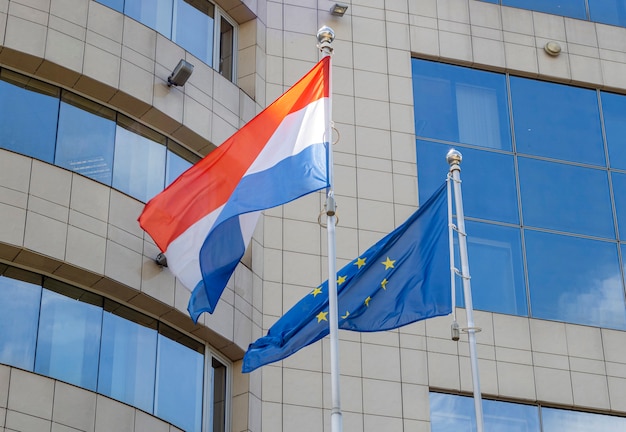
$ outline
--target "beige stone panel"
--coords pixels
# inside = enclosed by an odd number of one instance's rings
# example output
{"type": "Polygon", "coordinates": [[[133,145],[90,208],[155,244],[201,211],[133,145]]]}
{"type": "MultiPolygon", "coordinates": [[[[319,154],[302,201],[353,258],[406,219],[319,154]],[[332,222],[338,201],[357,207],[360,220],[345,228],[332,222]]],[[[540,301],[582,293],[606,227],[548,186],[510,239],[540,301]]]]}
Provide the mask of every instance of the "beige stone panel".
{"type": "Polygon", "coordinates": [[[440,55],[439,42],[439,32],[435,29],[413,26],[411,26],[409,30],[411,51],[416,53],[419,56],[423,55],[426,56],[434,56],[436,57],[440,55]]]}
{"type": "Polygon", "coordinates": [[[601,63],[604,85],[609,88],[613,88],[622,89],[626,88],[626,64],[609,61],[602,60],[601,63]]]}
{"type": "Polygon", "coordinates": [[[533,18],[535,36],[539,38],[544,38],[562,41],[566,40],[565,23],[565,17],[538,12],[532,12],[533,18]]]}
{"type": "Polygon", "coordinates": [[[106,239],[102,237],[69,225],[67,236],[67,249],[65,259],[69,263],[96,273],[100,274],[104,273],[105,267],[105,259],[106,239]]]}
{"type": "Polygon", "coordinates": [[[9,15],[19,17],[45,26],[47,24],[49,16],[50,2],[49,0],[37,1],[31,1],[23,0],[19,1],[15,0],[10,2],[8,11],[9,15]]]}
{"type": "Polygon", "coordinates": [[[141,271],[142,255],[112,241],[107,241],[106,250],[105,267],[104,272],[105,276],[109,277],[128,286],[132,287],[136,289],[140,286],[141,280],[141,271]]]}
{"type": "Polygon", "coordinates": [[[525,317],[521,317],[497,314],[493,314],[494,338],[496,346],[530,351],[531,347],[530,336],[529,319],[525,317]]]}
{"type": "Polygon", "coordinates": [[[307,407],[285,404],[283,407],[282,417],[283,429],[278,430],[297,430],[300,432],[317,432],[323,430],[323,411],[319,408],[307,407]]]}
{"type": "Polygon", "coordinates": [[[95,432],[108,432],[112,431],[121,432],[134,432],[135,410],[131,407],[119,402],[113,400],[101,395],[97,395],[96,405],[95,428],[95,432]]]}
{"type": "MultiPolygon", "coordinates": [[[[378,201],[362,199],[358,199],[358,229],[374,231],[381,233],[386,233],[390,232],[395,228],[393,220],[393,206],[388,203],[378,201]]],[[[375,242],[369,242],[365,244],[372,244],[375,242]]]]}
{"type": "MultiPolygon", "coordinates": [[[[114,88],[118,88],[119,82],[121,59],[117,55],[88,44],[85,47],[83,72],[86,76],[103,84],[114,88]]],[[[81,80],[77,84],[77,88],[80,89],[81,80]]],[[[105,99],[108,100],[113,94],[113,90],[110,90],[112,94],[105,99]]],[[[86,82],[82,85],[87,85],[90,83],[86,82]]]]}
{"type": "MultiPolygon", "coordinates": [[[[0,242],[18,246],[22,246],[24,242],[24,237],[26,221],[26,209],[15,207],[11,205],[0,203],[0,218],[3,222],[0,226],[0,242]]],[[[3,193],[0,189],[0,195],[3,193]]]]}
{"type": "Polygon", "coordinates": [[[32,212],[27,212],[26,219],[26,226],[24,242],[24,247],[41,254],[62,260],[65,256],[67,228],[67,224],[45,216],[32,212]]]}
{"type": "Polygon", "coordinates": [[[573,404],[572,382],[570,372],[562,370],[538,367],[534,367],[534,380],[536,387],[536,397],[538,401],[569,405],[573,404]]]}
{"type": "Polygon", "coordinates": [[[460,374],[459,357],[455,355],[443,354],[431,352],[428,352],[428,363],[429,385],[432,387],[442,388],[460,391],[460,374]]]}
{"type": "Polygon", "coordinates": [[[52,420],[57,423],[87,432],[92,432],[94,429],[94,424],[96,409],[96,394],[56,380],[54,394],[54,402],[52,416],[52,420]]]}
{"type": "Polygon", "coordinates": [[[551,354],[539,352],[533,352],[532,355],[533,365],[541,367],[551,368],[556,369],[569,370],[570,366],[568,357],[563,355],[551,354]]]}
{"type": "Polygon", "coordinates": [[[363,379],[363,408],[364,412],[378,416],[397,417],[401,417],[402,413],[402,387],[400,383],[379,380],[367,379],[363,379]]]}
{"type": "Polygon", "coordinates": [[[52,405],[54,390],[54,380],[47,378],[28,372],[13,368],[11,372],[10,380],[8,402],[7,408],[11,411],[18,411],[23,414],[37,417],[48,420],[52,419],[52,405]]]}
{"type": "Polygon", "coordinates": [[[535,47],[513,43],[509,43],[505,42],[504,46],[505,50],[506,67],[513,72],[523,73],[523,75],[536,76],[539,71],[537,56],[537,50],[535,47]]]}
{"type": "Polygon", "coordinates": [[[607,377],[608,385],[609,397],[610,405],[610,409],[616,411],[626,411],[626,379],[622,378],[612,377],[607,377]]]}
{"type": "Polygon", "coordinates": [[[458,62],[463,63],[469,63],[473,62],[472,51],[472,42],[470,34],[464,34],[449,32],[440,32],[439,37],[439,48],[441,57],[453,59],[458,62]]]}
{"type": "Polygon", "coordinates": [[[0,407],[5,408],[7,407],[9,388],[11,370],[10,366],[0,365],[0,407]]]}
{"type": "MultiPolygon", "coordinates": [[[[387,47],[406,51],[410,51],[410,32],[408,22],[404,23],[400,23],[390,22],[388,17],[385,28],[386,32],[387,47]]],[[[404,15],[405,22],[408,18],[404,15]]]]}
{"type": "Polygon", "coordinates": [[[596,35],[598,43],[598,47],[605,50],[619,51],[623,51],[626,44],[626,28],[596,23],[595,26],[596,35]]]}
{"type": "MultiPolygon", "coordinates": [[[[551,369],[535,368],[535,374],[533,377],[533,368],[532,366],[501,362],[497,362],[498,394],[502,397],[509,397],[530,400],[534,400],[540,397],[540,388],[535,389],[535,382],[539,383],[540,379],[539,375],[544,372],[549,375],[551,369]],[[538,374],[537,370],[541,371],[538,374]]],[[[562,372],[568,376],[570,375],[566,372],[562,372]]]]}
{"type": "Polygon", "coordinates": [[[504,69],[506,65],[506,61],[504,45],[501,41],[497,40],[482,38],[472,37],[472,41],[473,57],[475,65],[481,65],[490,69],[494,68],[499,70],[504,69]]]}
{"type": "Polygon", "coordinates": [[[8,15],[4,39],[4,46],[0,59],[9,64],[14,65],[27,72],[36,70],[44,56],[47,31],[46,26],[13,16],[8,15]]]}
{"type": "Polygon", "coordinates": [[[582,326],[573,324],[565,324],[568,349],[568,352],[571,357],[577,357],[604,361],[604,355],[603,351],[601,330],[599,328],[582,326]]]}
{"type": "Polygon", "coordinates": [[[156,31],[151,29],[129,17],[125,15],[124,19],[123,36],[122,41],[123,45],[151,60],[155,61],[156,49],[156,31]]]}
{"type": "Polygon", "coordinates": [[[543,48],[548,41],[538,39],[537,44],[538,45],[537,52],[538,67],[540,76],[546,76],[558,80],[567,82],[571,81],[571,76],[569,54],[567,53],[565,44],[561,44],[563,50],[559,56],[555,57],[548,55],[543,48]]]}
{"type": "Polygon", "coordinates": [[[88,29],[118,43],[122,42],[124,22],[124,15],[108,7],[90,0],[89,4],[87,25],[88,29]]]}
{"type": "Polygon", "coordinates": [[[285,367],[283,370],[283,404],[288,405],[297,405],[320,408],[322,407],[322,374],[313,371],[292,369],[285,367]]]}
{"type": "Polygon", "coordinates": [[[46,431],[51,429],[51,421],[19,412],[10,410],[7,410],[5,423],[6,431],[35,432],[46,431]]]}
{"type": "Polygon", "coordinates": [[[414,130],[414,116],[412,103],[411,105],[397,104],[393,103],[389,105],[390,115],[390,128],[395,131],[407,133],[412,133],[414,130]]]}
{"type": "Polygon", "coordinates": [[[156,264],[155,259],[158,253],[157,247],[152,247],[149,251],[145,250],[142,267],[141,291],[150,296],[170,306],[174,306],[175,288],[175,279],[173,274],[167,269],[156,264]]]}
{"type": "Polygon", "coordinates": [[[150,415],[141,411],[137,410],[135,413],[135,417],[134,432],[170,432],[170,426],[169,424],[150,415]]]}
{"type": "Polygon", "coordinates": [[[362,377],[367,378],[381,380],[396,381],[400,381],[400,362],[399,349],[395,347],[382,346],[376,345],[362,344],[362,377]]]}
{"type": "Polygon", "coordinates": [[[577,406],[603,410],[609,410],[610,406],[608,384],[606,376],[602,375],[591,374],[576,372],[571,372],[574,403],[577,406]]]}
{"type": "Polygon", "coordinates": [[[601,332],[604,357],[607,362],[613,362],[626,364],[626,333],[620,331],[608,329],[602,329],[601,332]]]}

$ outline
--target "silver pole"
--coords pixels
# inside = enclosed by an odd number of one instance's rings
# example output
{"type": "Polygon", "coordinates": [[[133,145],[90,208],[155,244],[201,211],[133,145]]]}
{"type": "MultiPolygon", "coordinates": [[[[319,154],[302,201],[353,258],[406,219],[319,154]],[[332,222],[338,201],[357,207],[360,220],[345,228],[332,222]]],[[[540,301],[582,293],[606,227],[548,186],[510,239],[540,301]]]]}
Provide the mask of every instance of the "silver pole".
{"type": "Polygon", "coordinates": [[[484,426],[482,405],[476,345],[476,337],[475,333],[480,330],[474,324],[472,299],[469,268],[465,227],[460,176],[460,164],[462,160],[462,154],[456,150],[452,149],[447,154],[446,158],[449,165],[454,189],[456,208],[458,237],[459,241],[459,250],[461,265],[461,274],[463,285],[465,303],[467,318],[467,329],[469,345],[473,385],[473,390],[477,432],[483,432],[484,426]]]}
{"type": "MultiPolygon", "coordinates": [[[[335,221],[336,205],[334,197],[334,191],[332,139],[332,128],[331,124],[332,118],[332,68],[329,66],[329,95],[328,120],[325,134],[329,144],[328,153],[328,164],[329,186],[327,190],[326,212],[327,218],[328,260],[328,282],[330,346],[331,389],[332,397],[331,422],[331,432],[342,432],[342,416],[340,398],[339,346],[338,345],[338,319],[337,296],[336,265],[336,250],[335,221]]],[[[318,45],[324,56],[331,57],[333,49],[330,45],[334,39],[334,31],[325,25],[317,32],[318,45]]]]}

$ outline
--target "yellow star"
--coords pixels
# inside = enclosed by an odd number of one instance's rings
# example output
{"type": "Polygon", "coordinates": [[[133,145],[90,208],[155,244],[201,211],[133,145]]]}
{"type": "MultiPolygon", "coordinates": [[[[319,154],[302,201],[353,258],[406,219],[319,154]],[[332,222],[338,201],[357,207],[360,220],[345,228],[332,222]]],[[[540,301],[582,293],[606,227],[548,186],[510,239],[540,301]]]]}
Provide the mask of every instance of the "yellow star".
{"type": "Polygon", "coordinates": [[[355,261],[354,265],[357,265],[358,269],[365,265],[366,258],[357,258],[356,263],[355,261]]]}
{"type": "Polygon", "coordinates": [[[364,302],[367,308],[368,306],[369,308],[369,303],[371,299],[372,298],[368,296],[365,300],[364,302]]]}
{"type": "Polygon", "coordinates": [[[327,321],[327,318],[328,312],[324,312],[322,311],[316,316],[318,321],[318,323],[322,321],[327,321]]]}
{"type": "Polygon", "coordinates": [[[386,260],[387,261],[381,262],[384,266],[385,264],[385,270],[387,270],[390,268],[394,268],[394,264],[396,260],[390,260],[390,259],[388,256],[386,260]]]}
{"type": "Polygon", "coordinates": [[[388,282],[388,281],[385,277],[381,283],[381,287],[385,290],[386,290],[386,286],[388,282]]]}
{"type": "Polygon", "coordinates": [[[321,287],[318,287],[314,289],[311,293],[314,297],[317,295],[322,293],[322,291],[321,287]]]}
{"type": "Polygon", "coordinates": [[[346,314],[340,317],[343,319],[347,319],[350,314],[349,311],[346,311],[346,314]]]}
{"type": "Polygon", "coordinates": [[[337,284],[340,285],[345,282],[346,278],[346,276],[339,276],[337,280],[337,284]]]}

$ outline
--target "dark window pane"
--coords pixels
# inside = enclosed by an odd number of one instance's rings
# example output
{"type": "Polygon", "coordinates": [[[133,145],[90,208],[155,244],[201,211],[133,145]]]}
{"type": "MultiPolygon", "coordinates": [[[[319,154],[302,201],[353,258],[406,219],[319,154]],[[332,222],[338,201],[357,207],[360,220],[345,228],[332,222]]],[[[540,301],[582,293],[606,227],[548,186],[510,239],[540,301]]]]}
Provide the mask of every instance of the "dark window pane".
{"type": "Polygon", "coordinates": [[[565,410],[550,408],[542,408],[542,414],[543,432],[560,432],[564,431],[571,432],[587,432],[591,431],[614,432],[622,432],[626,430],[626,418],[606,415],[565,410]]]}
{"type": "Polygon", "coordinates": [[[83,98],[65,92],[59,115],[59,123],[55,164],[79,173],[107,185],[111,185],[114,143],[115,137],[115,112],[107,108],[83,98]]]}
{"type": "Polygon", "coordinates": [[[165,173],[165,164],[166,150],[164,137],[126,118],[121,118],[116,130],[113,178],[113,187],[145,202],[164,189],[165,173]]]}
{"type": "Polygon", "coordinates": [[[104,312],[103,320],[101,358],[98,382],[98,392],[139,408],[149,413],[153,412],[153,406],[156,360],[157,336],[156,329],[149,328],[128,320],[109,312],[104,312]]]}
{"type": "Polygon", "coordinates": [[[544,0],[502,0],[502,5],[507,6],[511,6],[564,16],[581,19],[586,19],[587,15],[586,16],[585,0],[559,0],[561,1],[552,0],[548,1],[544,0]]]}
{"type": "Polygon", "coordinates": [[[0,276],[0,363],[6,364],[27,370],[33,370],[35,357],[35,347],[42,287],[39,285],[7,277],[0,276]]]}
{"type": "Polygon", "coordinates": [[[558,84],[516,77],[511,77],[510,81],[517,152],[596,165],[605,166],[605,158],[596,91],[558,84]]]}
{"type": "Polygon", "coordinates": [[[212,432],[225,432],[226,422],[226,387],[227,373],[226,366],[214,358],[212,360],[212,379],[211,379],[213,391],[213,405],[212,409],[213,425],[212,432]]]}
{"type": "Polygon", "coordinates": [[[202,408],[203,370],[204,357],[201,353],[182,345],[159,333],[158,340],[158,352],[155,403],[154,414],[189,432],[201,432],[202,408]]]}
{"type": "Polygon", "coordinates": [[[213,66],[213,47],[214,5],[205,0],[174,0],[175,15],[172,40],[184,48],[198,58],[210,66],[213,66]]]}
{"type": "Polygon", "coordinates": [[[626,96],[603,92],[602,91],[601,95],[604,120],[608,150],[610,167],[622,169],[626,170],[626,96]]]}
{"type": "Polygon", "coordinates": [[[54,159],[54,154],[58,112],[59,108],[58,89],[40,82],[3,69],[0,75],[0,129],[2,133],[0,140],[0,147],[7,149],[51,163],[54,159]]]}
{"type": "MultiPolygon", "coordinates": [[[[522,260],[521,236],[519,228],[512,228],[489,224],[466,221],[468,257],[470,269],[473,305],[475,309],[524,316],[528,314],[527,302],[522,260]]],[[[462,281],[457,278],[456,289],[457,306],[465,308],[462,281]]],[[[461,268],[457,245],[456,262],[455,268],[461,268]]]]}
{"type": "Polygon", "coordinates": [[[606,171],[568,165],[520,157],[518,159],[524,225],[615,239],[615,233],[606,171]]]}
{"type": "Polygon", "coordinates": [[[231,81],[234,79],[233,75],[234,49],[234,28],[227,20],[222,17],[220,21],[220,59],[219,70],[220,74],[231,81]]]}
{"type": "Polygon", "coordinates": [[[118,11],[121,12],[123,11],[124,1],[125,0],[95,0],[98,2],[118,11]]]}
{"type": "Polygon", "coordinates": [[[613,25],[626,26],[626,3],[622,0],[589,0],[589,12],[591,21],[599,22],[613,25]]]}
{"type": "Polygon", "coordinates": [[[38,335],[35,368],[35,372],[61,380],[94,391],[96,387],[102,316],[102,309],[95,305],[72,299],[44,288],[42,296],[40,322],[38,335]]]}
{"type": "Polygon", "coordinates": [[[415,124],[417,137],[425,137],[500,149],[511,150],[511,144],[506,93],[506,84],[504,75],[422,60],[412,59],[415,124]]]}
{"type": "MultiPolygon", "coordinates": [[[[464,210],[466,216],[511,223],[519,224],[519,217],[515,181],[513,156],[504,154],[465,148],[459,148],[463,155],[462,168],[462,185],[464,210]]],[[[449,166],[446,160],[446,155],[451,147],[445,145],[418,140],[417,147],[419,200],[422,204],[444,181],[449,170],[449,166]]]]}
{"type": "Polygon", "coordinates": [[[532,317],[580,324],[620,329],[626,329],[626,311],[616,243],[565,236],[556,234],[525,230],[525,238],[532,317]]]}
{"type": "Polygon", "coordinates": [[[172,0],[125,0],[124,13],[129,16],[138,21],[155,30],[168,38],[171,38],[172,8],[172,0]]]}
{"type": "MultiPolygon", "coordinates": [[[[448,432],[471,431],[475,430],[476,426],[474,403],[473,398],[469,397],[436,393],[430,393],[431,432],[448,432]]],[[[483,399],[483,412],[485,431],[490,432],[500,431],[513,432],[540,432],[539,410],[536,406],[489,400],[483,399]]]]}

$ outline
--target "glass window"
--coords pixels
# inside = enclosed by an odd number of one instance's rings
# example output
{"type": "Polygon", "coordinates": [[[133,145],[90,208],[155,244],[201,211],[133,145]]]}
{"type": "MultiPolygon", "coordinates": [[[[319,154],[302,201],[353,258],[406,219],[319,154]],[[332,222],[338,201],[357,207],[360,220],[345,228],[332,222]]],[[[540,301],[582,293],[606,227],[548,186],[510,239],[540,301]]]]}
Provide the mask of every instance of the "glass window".
{"type": "MultiPolygon", "coordinates": [[[[472,301],[475,309],[524,316],[528,314],[527,302],[522,260],[521,236],[519,228],[514,228],[476,222],[466,221],[467,243],[472,289],[472,301]]],[[[456,284],[457,291],[456,296],[458,307],[465,307],[462,282],[459,278],[456,284]]],[[[457,244],[456,267],[460,269],[460,261],[457,244]]]]}
{"type": "Polygon", "coordinates": [[[212,377],[211,377],[213,392],[213,399],[211,413],[213,421],[213,427],[212,432],[224,432],[226,429],[226,395],[227,371],[225,366],[214,357],[212,360],[212,377]]]}
{"type": "Polygon", "coordinates": [[[589,6],[590,20],[607,24],[622,26],[626,26],[626,3],[622,0],[588,0],[589,6]]]}
{"type": "Polygon", "coordinates": [[[172,35],[172,0],[126,0],[124,10],[125,14],[153,29],[170,39],[172,35]]]}
{"type": "Polygon", "coordinates": [[[2,132],[0,144],[4,148],[51,163],[54,159],[54,151],[59,105],[59,89],[24,76],[4,69],[0,73],[0,128],[2,132]]]}
{"type": "Polygon", "coordinates": [[[116,130],[113,178],[113,187],[144,202],[145,202],[164,189],[165,158],[166,154],[165,137],[125,117],[120,116],[116,130]]]}
{"type": "Polygon", "coordinates": [[[34,275],[28,278],[24,272],[13,269],[13,273],[18,272],[21,279],[26,279],[27,281],[15,279],[10,277],[0,276],[0,330],[0,363],[6,364],[27,370],[33,370],[35,355],[35,347],[39,315],[39,310],[41,295],[41,277],[34,275]]]}
{"type": "Polygon", "coordinates": [[[492,148],[510,150],[511,145],[505,75],[475,70],[467,68],[422,60],[412,59],[415,125],[417,137],[425,137],[492,148]]]}
{"type": "Polygon", "coordinates": [[[220,56],[219,73],[226,78],[232,81],[234,80],[233,72],[234,56],[234,27],[223,17],[220,18],[220,56]]]}
{"type": "Polygon", "coordinates": [[[55,164],[86,176],[107,185],[111,185],[114,143],[115,143],[115,111],[81,97],[64,91],[60,109],[55,164]]]}
{"type": "Polygon", "coordinates": [[[525,230],[525,237],[530,295],[532,316],[538,318],[619,329],[626,329],[626,312],[616,244],[600,241],[529,230],[525,230]]]}
{"type": "Polygon", "coordinates": [[[612,172],[611,177],[613,188],[617,218],[618,221],[619,237],[621,241],[626,241],[626,174],[614,172],[612,172]]]}
{"type": "Polygon", "coordinates": [[[185,430],[191,432],[197,432],[201,431],[202,411],[203,371],[204,356],[202,352],[203,346],[188,338],[181,338],[179,333],[175,333],[178,342],[176,342],[165,335],[170,331],[164,325],[159,331],[167,333],[158,335],[158,350],[155,401],[154,414],[173,423],[185,430]]]}
{"type": "MultiPolygon", "coordinates": [[[[463,200],[465,216],[519,224],[519,216],[514,171],[514,161],[512,155],[465,148],[458,148],[463,154],[462,170],[463,174],[463,200]]],[[[418,181],[420,202],[424,202],[445,180],[449,167],[445,156],[452,146],[417,140],[418,181]]]]}
{"type": "Polygon", "coordinates": [[[623,432],[626,428],[626,418],[599,414],[572,411],[560,409],[548,408],[542,408],[542,414],[543,432],[560,432],[564,431],[571,432],[587,432],[591,431],[614,432],[623,432]]]}
{"type": "Polygon", "coordinates": [[[615,238],[615,231],[608,185],[607,171],[518,157],[523,220],[525,225],[607,238],[615,238]]]}
{"type": "MultiPolygon", "coordinates": [[[[461,396],[436,393],[430,393],[430,404],[431,432],[454,432],[475,430],[476,424],[473,398],[461,396]]],[[[483,399],[483,412],[485,431],[490,432],[500,431],[513,432],[540,432],[539,411],[537,406],[519,404],[483,399]]]]}
{"type": "Polygon", "coordinates": [[[94,391],[96,390],[102,317],[102,309],[96,305],[74,299],[48,289],[44,289],[42,294],[40,320],[35,367],[35,372],[61,380],[94,391]]]}
{"type": "Polygon", "coordinates": [[[122,12],[124,7],[124,0],[95,0],[98,2],[107,6],[120,12],[122,12]]]}
{"type": "Polygon", "coordinates": [[[517,152],[582,163],[605,166],[605,159],[596,91],[570,86],[511,76],[510,83],[517,152]]]}
{"type": "Polygon", "coordinates": [[[611,93],[601,92],[602,107],[609,158],[610,167],[626,170],[626,96],[614,94],[611,93]]]}
{"type": "Polygon", "coordinates": [[[182,173],[192,166],[196,162],[201,158],[182,147],[170,141],[168,145],[166,165],[166,187],[179,177],[182,173]]]}
{"type": "Polygon", "coordinates": [[[502,0],[502,5],[515,7],[564,16],[581,19],[587,19],[585,0],[552,0],[548,1],[544,0],[502,0]]]}
{"type": "Polygon", "coordinates": [[[174,0],[174,8],[173,31],[172,40],[201,60],[210,66],[213,66],[213,45],[214,23],[214,5],[205,0],[174,0]]]}
{"type": "Polygon", "coordinates": [[[153,408],[157,342],[156,321],[150,319],[129,309],[117,305],[112,312],[103,312],[102,342],[98,383],[98,392],[134,406],[151,413],[153,408]],[[147,327],[138,323],[144,321],[147,327]],[[127,316],[133,320],[126,319],[122,316],[127,316]]]}

